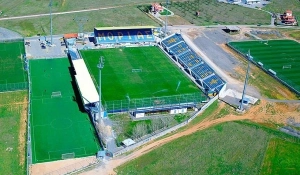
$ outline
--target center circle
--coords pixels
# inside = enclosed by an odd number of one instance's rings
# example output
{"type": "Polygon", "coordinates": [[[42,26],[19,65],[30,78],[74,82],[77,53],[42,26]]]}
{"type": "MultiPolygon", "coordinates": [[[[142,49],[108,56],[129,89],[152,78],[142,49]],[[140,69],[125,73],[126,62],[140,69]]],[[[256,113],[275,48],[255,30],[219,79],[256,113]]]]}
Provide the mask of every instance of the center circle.
{"type": "Polygon", "coordinates": [[[72,125],[72,121],[70,119],[66,118],[59,118],[61,119],[56,119],[51,122],[51,126],[56,129],[64,129],[68,128],[72,125]]]}

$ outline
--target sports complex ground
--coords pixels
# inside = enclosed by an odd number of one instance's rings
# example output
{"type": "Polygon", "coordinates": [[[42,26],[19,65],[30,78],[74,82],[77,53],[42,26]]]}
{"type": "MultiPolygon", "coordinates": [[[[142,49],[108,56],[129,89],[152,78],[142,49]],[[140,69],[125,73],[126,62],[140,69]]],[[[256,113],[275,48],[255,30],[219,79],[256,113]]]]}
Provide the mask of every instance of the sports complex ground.
{"type": "MultiPolygon", "coordinates": [[[[200,101],[207,99],[202,92],[173,62],[161,51],[159,47],[152,46],[150,47],[130,47],[94,50],[82,50],[81,53],[90,72],[93,77],[94,83],[97,84],[99,77],[99,70],[97,66],[100,56],[104,56],[104,67],[102,70],[102,98],[106,104],[114,101],[121,100],[125,101],[137,99],[158,98],[164,99],[166,104],[171,103],[175,101],[179,101],[183,96],[177,96],[185,94],[184,96],[191,99],[193,100],[200,101]],[[166,98],[171,96],[175,98],[166,98]]],[[[142,100],[141,102],[136,102],[141,104],[147,102],[142,100]]]]}
{"type": "Polygon", "coordinates": [[[23,64],[24,64],[24,62],[22,56],[25,52],[24,43],[21,39],[20,41],[6,42],[0,42],[0,75],[4,75],[0,77],[0,92],[7,91],[11,91],[15,90],[26,89],[27,85],[27,76],[25,72],[23,64]]]}
{"type": "Polygon", "coordinates": [[[101,149],[93,127],[87,114],[80,111],[75,95],[72,84],[72,78],[70,72],[69,73],[70,64],[67,58],[60,58],[56,59],[30,60],[31,88],[31,116],[30,120],[32,148],[32,163],[38,163],[75,157],[82,157],[91,155],[95,155],[97,151],[101,149]]]}
{"type": "Polygon", "coordinates": [[[254,62],[255,62],[259,65],[260,63],[264,64],[260,67],[268,71],[270,69],[276,72],[276,76],[288,85],[295,89],[299,94],[300,90],[300,77],[299,79],[300,73],[300,45],[298,42],[291,40],[268,40],[264,41],[255,41],[235,42],[231,42],[227,44],[239,52],[245,55],[247,54],[249,50],[254,62]]]}

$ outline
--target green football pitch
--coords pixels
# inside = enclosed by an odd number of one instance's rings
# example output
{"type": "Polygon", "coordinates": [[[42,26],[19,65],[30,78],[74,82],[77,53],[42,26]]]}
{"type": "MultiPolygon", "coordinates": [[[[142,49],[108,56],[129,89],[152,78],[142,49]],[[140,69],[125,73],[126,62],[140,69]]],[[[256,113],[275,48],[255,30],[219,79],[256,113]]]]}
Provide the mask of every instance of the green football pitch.
{"type": "Polygon", "coordinates": [[[300,73],[300,43],[292,40],[269,40],[267,41],[256,41],[234,42],[230,42],[229,45],[244,54],[247,54],[248,50],[250,50],[250,53],[253,58],[253,61],[262,63],[265,70],[271,69],[276,72],[276,76],[287,84],[292,87],[300,93],[300,77],[299,79],[300,73]]]}
{"type": "Polygon", "coordinates": [[[25,89],[27,86],[27,78],[24,68],[22,56],[25,52],[24,44],[23,41],[15,41],[13,42],[1,42],[0,45],[0,92],[3,91],[9,91],[21,89],[25,89]]]}
{"type": "Polygon", "coordinates": [[[104,56],[104,67],[102,70],[102,99],[107,102],[118,100],[149,98],[172,96],[183,94],[197,94],[199,97],[203,95],[199,88],[161,51],[158,47],[153,46],[149,47],[135,47],[115,48],[96,50],[82,50],[81,54],[85,61],[95,83],[97,84],[99,76],[97,65],[99,61],[100,56],[104,56]]]}
{"type": "Polygon", "coordinates": [[[59,59],[50,59],[30,60],[31,88],[31,117],[30,119],[32,147],[32,159],[33,163],[38,163],[64,159],[64,157],[81,157],[95,155],[97,151],[101,149],[92,124],[87,114],[80,111],[78,104],[75,99],[75,95],[72,84],[72,79],[69,70],[70,64],[67,58],[61,58],[59,59]]]}

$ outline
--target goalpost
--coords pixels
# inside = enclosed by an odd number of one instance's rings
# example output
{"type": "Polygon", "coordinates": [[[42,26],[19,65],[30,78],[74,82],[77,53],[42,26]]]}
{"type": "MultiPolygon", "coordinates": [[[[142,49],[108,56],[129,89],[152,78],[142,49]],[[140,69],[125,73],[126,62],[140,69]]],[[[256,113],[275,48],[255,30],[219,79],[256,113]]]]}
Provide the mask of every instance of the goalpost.
{"type": "Polygon", "coordinates": [[[73,151],[72,153],[68,153],[62,154],[62,158],[61,156],[62,160],[68,159],[71,159],[75,158],[75,154],[73,151]]]}
{"type": "Polygon", "coordinates": [[[282,69],[291,69],[291,65],[283,65],[282,69]]]}
{"type": "Polygon", "coordinates": [[[132,69],[132,72],[142,72],[142,69],[132,69]]]}
{"type": "Polygon", "coordinates": [[[57,92],[52,92],[51,97],[52,98],[61,98],[62,96],[61,91],[55,91],[57,92]]]}

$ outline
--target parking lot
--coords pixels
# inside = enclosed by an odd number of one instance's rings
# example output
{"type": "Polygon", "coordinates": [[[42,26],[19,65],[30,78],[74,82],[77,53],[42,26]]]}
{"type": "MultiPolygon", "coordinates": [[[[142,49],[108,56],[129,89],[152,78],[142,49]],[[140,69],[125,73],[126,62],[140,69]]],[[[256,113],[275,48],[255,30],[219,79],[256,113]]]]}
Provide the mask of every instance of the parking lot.
{"type": "Polygon", "coordinates": [[[25,38],[25,49],[27,54],[27,58],[31,59],[48,58],[57,58],[66,57],[67,55],[65,51],[66,47],[65,45],[62,45],[62,36],[56,36],[53,36],[53,42],[52,46],[50,43],[51,39],[48,35],[47,37],[43,36],[39,36],[35,37],[25,38]]]}

